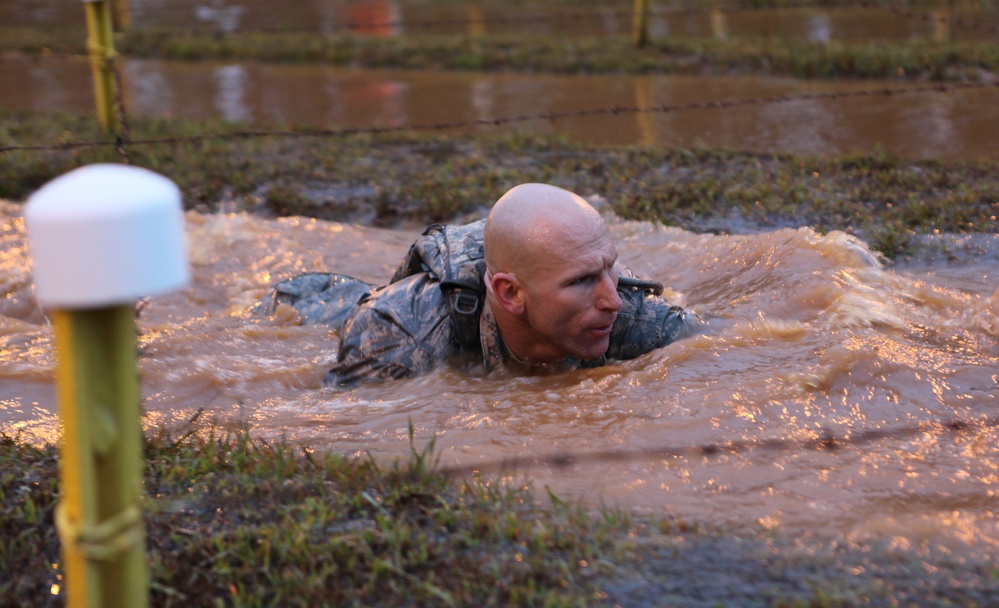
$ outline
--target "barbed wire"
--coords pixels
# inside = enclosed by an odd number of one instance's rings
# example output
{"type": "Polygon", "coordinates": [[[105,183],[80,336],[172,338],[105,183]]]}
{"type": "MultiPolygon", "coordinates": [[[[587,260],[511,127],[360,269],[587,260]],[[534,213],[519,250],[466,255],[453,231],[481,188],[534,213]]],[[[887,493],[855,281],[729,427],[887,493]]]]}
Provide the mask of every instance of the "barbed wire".
{"type": "Polygon", "coordinates": [[[999,417],[990,417],[979,420],[955,419],[922,422],[915,425],[850,432],[837,436],[830,429],[823,429],[817,437],[802,440],[782,438],[760,439],[744,439],[690,446],[663,446],[639,449],[627,449],[569,452],[510,457],[482,462],[440,467],[436,470],[448,475],[464,476],[512,472],[544,467],[563,469],[577,465],[674,459],[691,459],[765,452],[770,453],[798,451],[835,451],[849,447],[857,447],[888,439],[907,439],[928,434],[939,434],[947,431],[961,433],[999,428],[999,417]]]}
{"type": "Polygon", "coordinates": [[[333,129],[276,130],[237,131],[186,136],[134,140],[65,142],[41,145],[14,145],[0,146],[0,153],[83,149],[110,146],[131,146],[168,145],[224,139],[344,137],[363,134],[376,135],[406,132],[452,130],[499,126],[543,120],[550,121],[607,115],[647,113],[668,113],[697,110],[723,110],[748,106],[820,100],[841,100],[865,97],[907,95],[931,92],[945,93],[963,90],[986,89],[999,89],[999,83],[981,83],[936,84],[914,87],[884,88],[736,99],[668,104],[642,107],[626,106],[568,111],[553,111],[517,116],[424,124],[385,126],[348,127],[333,129]]]}

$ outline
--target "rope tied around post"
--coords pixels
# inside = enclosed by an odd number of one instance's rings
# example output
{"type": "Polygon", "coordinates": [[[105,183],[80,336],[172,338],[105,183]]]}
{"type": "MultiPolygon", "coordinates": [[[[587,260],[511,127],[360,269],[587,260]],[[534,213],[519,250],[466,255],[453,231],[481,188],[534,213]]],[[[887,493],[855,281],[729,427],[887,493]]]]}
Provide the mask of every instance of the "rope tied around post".
{"type": "Polygon", "coordinates": [[[65,504],[61,503],[56,506],[54,515],[55,523],[60,540],[65,546],[79,553],[89,560],[110,561],[144,540],[144,532],[141,510],[135,506],[131,506],[98,523],[90,524],[74,521],[68,516],[65,504]]]}
{"type": "Polygon", "coordinates": [[[120,54],[113,47],[92,39],[88,39],[86,45],[87,51],[91,59],[106,62],[116,61],[120,58],[120,54]]]}

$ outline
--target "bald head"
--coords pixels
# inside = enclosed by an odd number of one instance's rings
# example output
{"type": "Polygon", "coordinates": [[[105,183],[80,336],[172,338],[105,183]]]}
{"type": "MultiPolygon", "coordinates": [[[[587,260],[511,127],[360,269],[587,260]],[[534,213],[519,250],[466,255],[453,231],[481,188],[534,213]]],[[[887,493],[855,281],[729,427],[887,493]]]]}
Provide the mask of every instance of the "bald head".
{"type": "Polygon", "coordinates": [[[595,209],[586,201],[572,192],[546,184],[527,183],[516,186],[503,195],[492,208],[486,222],[484,234],[484,247],[487,266],[491,273],[510,272],[528,276],[534,268],[548,260],[548,253],[568,235],[581,233],[604,234],[606,230],[603,220],[595,209]]]}
{"type": "Polygon", "coordinates": [[[550,185],[522,184],[510,190],[495,204],[487,219],[484,236],[487,300],[507,351],[517,362],[552,363],[571,357],[588,360],[601,356],[608,348],[612,327],[622,302],[617,292],[616,250],[604,221],[596,210],[578,195],[550,185]]]}

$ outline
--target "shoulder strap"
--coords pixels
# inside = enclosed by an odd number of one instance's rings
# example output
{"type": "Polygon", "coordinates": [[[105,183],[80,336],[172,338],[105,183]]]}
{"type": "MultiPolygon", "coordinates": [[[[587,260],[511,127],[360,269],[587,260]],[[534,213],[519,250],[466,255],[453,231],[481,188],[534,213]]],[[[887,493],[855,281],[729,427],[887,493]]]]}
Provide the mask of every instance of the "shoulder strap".
{"type": "Polygon", "coordinates": [[[485,293],[483,278],[485,267],[482,239],[484,220],[475,223],[461,226],[437,224],[427,227],[422,236],[411,247],[406,257],[393,276],[391,282],[422,272],[428,272],[438,279],[447,305],[455,342],[460,349],[477,348],[479,343],[479,320],[485,293]]]}
{"type": "Polygon", "coordinates": [[[664,286],[660,283],[655,281],[641,279],[620,274],[618,282],[619,289],[624,288],[630,288],[647,292],[656,296],[661,296],[664,290],[664,286]]]}
{"type": "Polygon", "coordinates": [[[442,230],[443,245],[441,253],[444,263],[444,276],[441,281],[440,287],[448,302],[450,319],[456,342],[461,350],[478,347],[479,339],[479,323],[483,300],[485,295],[483,277],[485,264],[481,248],[481,240],[470,239],[462,242],[465,248],[472,247],[473,251],[452,252],[447,229],[442,230]],[[461,264],[456,264],[453,257],[461,257],[461,264]]]}

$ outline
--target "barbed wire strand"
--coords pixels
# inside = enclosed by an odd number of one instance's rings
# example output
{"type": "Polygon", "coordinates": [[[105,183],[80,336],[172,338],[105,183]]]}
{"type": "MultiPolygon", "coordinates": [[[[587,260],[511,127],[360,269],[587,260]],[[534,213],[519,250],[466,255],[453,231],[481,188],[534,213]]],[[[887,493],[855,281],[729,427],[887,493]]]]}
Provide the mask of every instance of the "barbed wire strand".
{"type": "MultiPolygon", "coordinates": [[[[665,103],[649,107],[626,106],[570,111],[552,111],[518,116],[425,124],[386,126],[349,127],[334,129],[278,130],[243,131],[148,139],[137,139],[127,142],[129,146],[168,145],[226,139],[326,137],[340,137],[365,134],[376,135],[406,132],[449,130],[498,126],[542,120],[553,121],[594,116],[645,113],[668,113],[697,110],[723,110],[748,106],[820,100],[841,100],[864,97],[906,95],[931,92],[945,93],[963,90],[986,89],[999,89],[999,82],[993,83],[980,83],[936,84],[916,87],[882,88],[851,91],[835,91],[818,93],[670,104],[665,103]]],[[[16,145],[0,146],[0,152],[68,150],[118,145],[118,142],[96,141],[84,141],[42,145],[16,145]]]]}
{"type": "Polygon", "coordinates": [[[926,422],[889,429],[872,429],[835,435],[828,429],[821,430],[817,437],[802,440],[781,438],[765,439],[748,439],[679,447],[663,446],[641,449],[627,449],[555,453],[544,455],[518,456],[467,464],[439,467],[439,471],[448,475],[459,476],[520,472],[530,469],[544,467],[562,469],[578,465],[660,460],[691,459],[764,452],[772,453],[798,451],[835,451],[849,447],[858,447],[886,439],[909,439],[922,435],[938,434],[948,431],[962,433],[999,428],[999,416],[978,420],[954,419],[926,422]]]}

